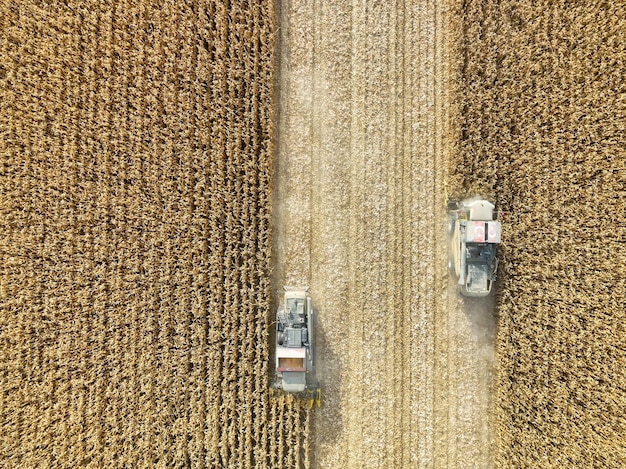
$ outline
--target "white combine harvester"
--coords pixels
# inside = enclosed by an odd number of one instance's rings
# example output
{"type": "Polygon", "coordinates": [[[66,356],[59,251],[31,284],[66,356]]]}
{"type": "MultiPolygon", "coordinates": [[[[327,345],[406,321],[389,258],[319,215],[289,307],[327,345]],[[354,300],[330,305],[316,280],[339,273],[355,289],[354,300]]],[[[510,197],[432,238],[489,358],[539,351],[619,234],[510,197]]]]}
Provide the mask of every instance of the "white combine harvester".
{"type": "Polygon", "coordinates": [[[461,295],[476,297],[486,296],[491,293],[496,277],[498,262],[496,255],[496,245],[501,241],[501,223],[495,219],[495,206],[487,200],[477,199],[469,199],[461,202],[452,201],[448,203],[449,221],[448,229],[451,240],[450,268],[457,278],[457,290],[461,295]]]}
{"type": "Polygon", "coordinates": [[[314,351],[313,320],[315,312],[311,304],[311,299],[308,294],[308,287],[284,287],[284,297],[278,309],[276,319],[276,387],[290,393],[301,393],[306,391],[312,405],[315,400],[319,407],[319,386],[312,382],[314,359],[314,351]]]}

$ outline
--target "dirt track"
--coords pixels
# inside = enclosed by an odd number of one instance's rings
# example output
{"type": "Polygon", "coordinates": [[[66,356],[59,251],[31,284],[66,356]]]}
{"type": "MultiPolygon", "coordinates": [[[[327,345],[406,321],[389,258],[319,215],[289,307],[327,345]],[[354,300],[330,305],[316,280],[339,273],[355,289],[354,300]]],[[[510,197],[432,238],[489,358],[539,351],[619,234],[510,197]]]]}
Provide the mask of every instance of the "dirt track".
{"type": "Polygon", "coordinates": [[[318,373],[323,389],[323,406],[313,415],[312,451],[313,467],[490,467],[492,434],[489,418],[493,331],[490,315],[459,303],[446,275],[444,188],[446,160],[446,75],[445,13],[430,2],[364,5],[359,2],[338,1],[334,2],[284,2],[280,16],[279,108],[274,216],[274,296],[283,284],[308,284],[318,313],[318,373]]]}

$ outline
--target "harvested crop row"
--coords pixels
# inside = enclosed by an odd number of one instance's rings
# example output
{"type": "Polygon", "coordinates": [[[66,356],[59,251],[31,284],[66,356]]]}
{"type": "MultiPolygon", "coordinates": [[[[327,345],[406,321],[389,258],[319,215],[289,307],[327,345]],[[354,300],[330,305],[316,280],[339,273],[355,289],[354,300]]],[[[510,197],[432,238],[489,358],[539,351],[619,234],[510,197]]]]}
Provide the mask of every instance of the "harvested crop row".
{"type": "Polygon", "coordinates": [[[124,466],[301,467],[308,462],[308,409],[295,399],[269,400],[268,380],[271,130],[274,25],[272,2],[261,0],[244,4],[214,1],[168,2],[158,6],[145,2],[66,2],[50,6],[33,1],[0,6],[0,244],[0,465],[14,467],[120,467],[124,466]],[[281,446],[281,459],[273,451],[281,446]]]}
{"type": "Polygon", "coordinates": [[[501,294],[498,299],[496,404],[497,466],[502,467],[625,467],[626,352],[626,249],[626,198],[626,44],[622,38],[626,27],[626,7],[623,2],[537,2],[508,0],[455,2],[457,39],[455,130],[456,156],[452,165],[454,191],[460,194],[477,192],[494,197],[505,214],[501,294]]]}

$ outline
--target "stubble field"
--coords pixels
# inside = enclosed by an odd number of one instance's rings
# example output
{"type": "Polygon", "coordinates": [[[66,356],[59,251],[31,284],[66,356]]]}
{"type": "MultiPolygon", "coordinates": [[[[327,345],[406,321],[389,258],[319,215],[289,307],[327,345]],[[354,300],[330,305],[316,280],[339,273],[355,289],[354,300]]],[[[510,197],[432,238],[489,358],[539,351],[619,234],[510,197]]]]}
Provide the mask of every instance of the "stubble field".
{"type": "Polygon", "coordinates": [[[447,9],[433,2],[389,2],[367,3],[343,0],[330,2],[283,2],[280,13],[276,187],[274,202],[274,291],[277,295],[282,285],[307,284],[317,310],[318,374],[322,387],[323,405],[311,415],[312,466],[322,468],[490,467],[492,459],[491,390],[493,359],[493,322],[488,307],[479,314],[459,300],[448,279],[444,178],[447,158],[447,9]]]}

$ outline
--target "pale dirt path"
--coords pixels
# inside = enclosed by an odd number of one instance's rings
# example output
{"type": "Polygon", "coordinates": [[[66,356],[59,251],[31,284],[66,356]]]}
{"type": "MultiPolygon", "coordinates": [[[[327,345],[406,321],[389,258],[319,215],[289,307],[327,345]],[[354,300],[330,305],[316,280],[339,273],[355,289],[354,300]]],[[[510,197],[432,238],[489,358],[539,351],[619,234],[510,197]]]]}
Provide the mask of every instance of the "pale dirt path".
{"type": "Polygon", "coordinates": [[[280,9],[279,107],[274,215],[274,291],[277,296],[283,284],[308,285],[318,313],[317,330],[318,372],[323,388],[323,407],[313,413],[311,454],[314,468],[364,467],[486,467],[490,466],[489,395],[489,343],[449,289],[446,268],[444,193],[445,151],[445,72],[444,13],[431,2],[328,2],[284,1],[280,9]]]}

